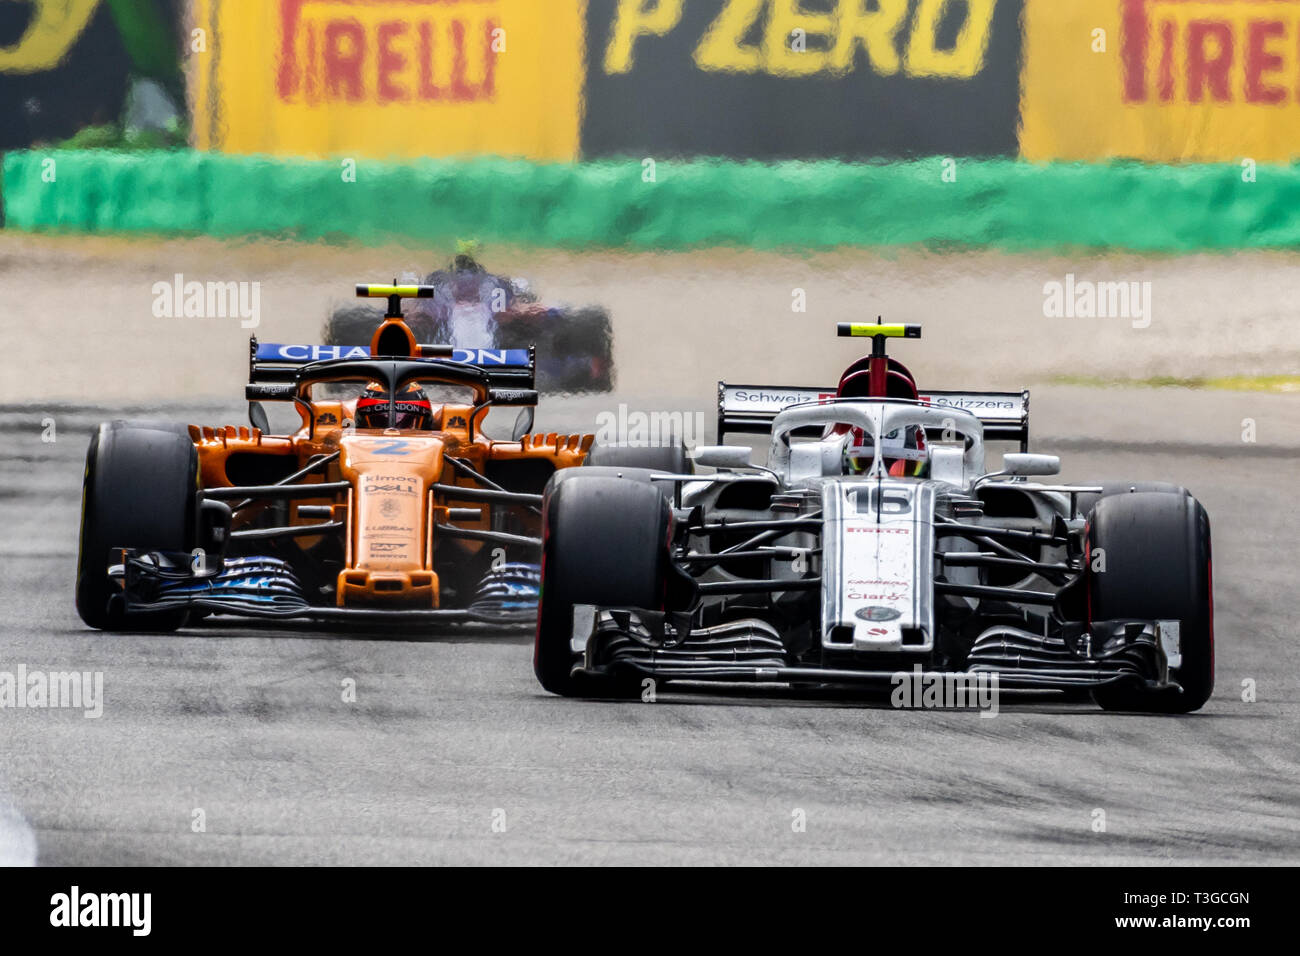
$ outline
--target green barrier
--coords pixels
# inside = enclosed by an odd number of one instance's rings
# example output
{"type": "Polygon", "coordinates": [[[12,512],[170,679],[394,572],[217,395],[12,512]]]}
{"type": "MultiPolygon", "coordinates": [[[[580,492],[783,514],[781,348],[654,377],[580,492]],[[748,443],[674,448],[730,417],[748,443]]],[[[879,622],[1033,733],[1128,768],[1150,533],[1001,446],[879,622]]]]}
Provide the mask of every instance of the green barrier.
{"type": "Polygon", "coordinates": [[[593,246],[659,249],[722,245],[768,248],[926,244],[1033,249],[1100,247],[1156,252],[1300,246],[1300,166],[1260,166],[1256,182],[1244,182],[1238,165],[1152,166],[1137,164],[1031,164],[1013,160],[958,160],[955,182],[946,182],[941,158],[889,164],[657,162],[654,182],[644,182],[642,160],[546,165],[498,159],[396,163],[357,161],[355,182],[346,182],[342,163],[178,152],[134,153],[31,151],[5,155],[3,167],[7,226],[12,229],[240,236],[259,235],[314,240],[446,242],[469,234],[490,242],[563,247],[593,246]]]}

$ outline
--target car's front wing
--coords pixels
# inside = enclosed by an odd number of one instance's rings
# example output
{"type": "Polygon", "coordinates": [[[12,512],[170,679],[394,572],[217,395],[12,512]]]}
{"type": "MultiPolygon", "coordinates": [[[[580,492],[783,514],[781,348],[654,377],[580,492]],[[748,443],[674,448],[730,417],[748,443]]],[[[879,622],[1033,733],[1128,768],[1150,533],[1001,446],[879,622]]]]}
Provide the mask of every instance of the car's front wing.
{"type": "Polygon", "coordinates": [[[706,629],[688,630],[682,616],[627,608],[611,609],[583,608],[584,614],[575,614],[575,633],[575,651],[581,642],[585,654],[575,673],[596,676],[648,677],[663,680],[733,683],[823,685],[883,688],[897,685],[900,678],[949,681],[997,675],[998,687],[1007,690],[1090,690],[1112,684],[1130,684],[1151,689],[1178,688],[1169,671],[1178,665],[1178,621],[1094,621],[1088,630],[1078,626],[1052,638],[1005,626],[990,627],[976,642],[963,670],[940,670],[927,655],[905,660],[891,656],[888,669],[864,653],[829,665],[792,661],[774,627],[757,619],[740,620],[706,629]]]}
{"type": "Polygon", "coordinates": [[[339,607],[311,603],[291,567],[278,558],[258,557],[227,560],[211,570],[186,564],[187,554],[123,552],[123,563],[110,568],[110,576],[122,582],[122,592],[114,598],[125,612],[134,616],[189,610],[270,621],[376,625],[477,623],[511,627],[531,625],[536,621],[536,592],[524,574],[516,570],[511,578],[503,581],[489,574],[472,604],[462,608],[429,608],[339,607]]]}

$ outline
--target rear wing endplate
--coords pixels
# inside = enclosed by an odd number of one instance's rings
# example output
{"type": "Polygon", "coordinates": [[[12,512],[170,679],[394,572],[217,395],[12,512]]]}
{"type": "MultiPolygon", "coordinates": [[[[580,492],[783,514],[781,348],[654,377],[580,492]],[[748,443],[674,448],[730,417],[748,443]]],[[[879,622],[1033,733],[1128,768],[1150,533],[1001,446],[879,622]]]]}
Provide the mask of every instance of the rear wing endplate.
{"type": "MultiPolygon", "coordinates": [[[[834,400],[837,392],[836,387],[742,385],[718,382],[718,419],[717,442],[723,443],[727,433],[767,434],[777,414],[794,405],[834,400]]],[[[1029,391],[1014,392],[928,391],[920,393],[920,399],[933,405],[953,407],[970,413],[982,422],[985,440],[1018,442],[1022,451],[1027,451],[1029,438],[1029,391]]]]}

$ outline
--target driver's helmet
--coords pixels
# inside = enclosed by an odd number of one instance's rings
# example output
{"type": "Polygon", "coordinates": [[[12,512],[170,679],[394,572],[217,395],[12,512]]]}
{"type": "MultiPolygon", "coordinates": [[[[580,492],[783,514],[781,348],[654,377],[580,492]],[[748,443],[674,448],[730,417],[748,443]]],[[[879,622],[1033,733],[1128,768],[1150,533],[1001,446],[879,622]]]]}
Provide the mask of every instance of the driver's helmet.
{"type": "MultiPolygon", "coordinates": [[[[427,395],[419,385],[413,382],[398,390],[392,427],[400,429],[423,430],[432,430],[435,424],[432,405],[427,395]]],[[[382,429],[390,427],[388,414],[390,398],[387,388],[380,382],[370,382],[356,402],[355,427],[382,429]]]]}
{"type": "Polygon", "coordinates": [[[453,259],[452,266],[452,272],[467,272],[482,273],[486,270],[479,264],[478,260],[482,248],[481,243],[476,240],[459,240],[456,245],[456,253],[453,259]]]}
{"type": "MultiPolygon", "coordinates": [[[[907,425],[895,429],[883,436],[880,443],[886,469],[892,477],[924,477],[928,463],[928,455],[923,425],[907,425]]],[[[871,437],[864,429],[850,428],[844,451],[845,474],[865,474],[872,468],[875,450],[871,437]]]]}

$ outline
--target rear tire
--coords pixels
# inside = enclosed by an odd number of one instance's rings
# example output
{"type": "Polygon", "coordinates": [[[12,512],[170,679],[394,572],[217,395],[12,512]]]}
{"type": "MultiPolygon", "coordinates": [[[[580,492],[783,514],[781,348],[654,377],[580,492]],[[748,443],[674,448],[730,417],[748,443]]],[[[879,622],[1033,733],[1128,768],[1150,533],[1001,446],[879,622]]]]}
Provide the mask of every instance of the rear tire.
{"type": "Polygon", "coordinates": [[[119,422],[101,423],[88,448],[84,481],[76,595],[77,612],[88,626],[103,630],[172,631],[186,623],[187,611],[129,615],[110,608],[110,600],[119,590],[107,573],[112,548],[171,551],[191,551],[197,538],[195,513],[198,484],[197,451],[184,426],[119,422]]]}
{"type": "Polygon", "coordinates": [[[1154,691],[1128,686],[1102,687],[1092,693],[1102,709],[1163,713],[1186,713],[1200,709],[1211,696],[1214,684],[1212,565],[1210,523],[1204,507],[1192,497],[1159,491],[1115,495],[1098,501],[1090,517],[1087,540],[1090,555],[1104,548],[1105,571],[1088,575],[1090,620],[1123,619],[1179,619],[1182,665],[1170,673],[1183,689],[1154,691]]]}
{"type": "Polygon", "coordinates": [[[631,696],[639,689],[636,682],[576,677],[572,673],[582,656],[572,648],[574,606],[579,604],[638,607],[658,611],[665,605],[669,561],[668,548],[671,514],[668,502],[652,484],[634,477],[621,477],[613,468],[560,470],[547,485],[543,506],[542,586],[534,653],[534,671],[545,690],[563,696],[631,696]]]}

